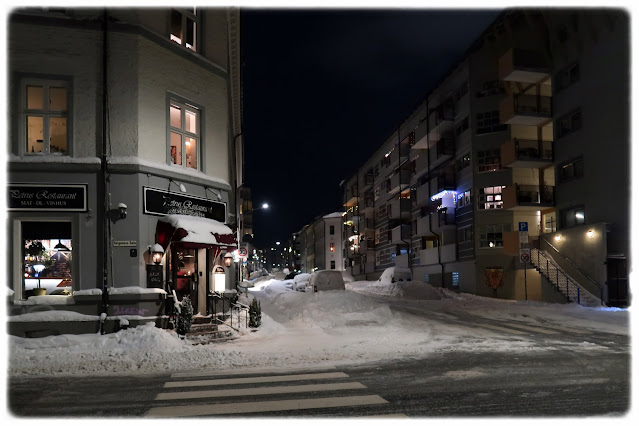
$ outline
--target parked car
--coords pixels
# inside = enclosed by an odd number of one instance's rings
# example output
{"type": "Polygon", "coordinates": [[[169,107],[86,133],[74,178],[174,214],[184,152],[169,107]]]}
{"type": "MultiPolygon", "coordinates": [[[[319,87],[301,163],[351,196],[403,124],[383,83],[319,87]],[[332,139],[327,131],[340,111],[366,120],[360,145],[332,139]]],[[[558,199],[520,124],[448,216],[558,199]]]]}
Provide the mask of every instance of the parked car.
{"type": "Polygon", "coordinates": [[[312,273],[307,287],[309,291],[313,292],[333,290],[345,290],[345,283],[341,271],[331,270],[319,270],[312,273]]]}
{"type": "Polygon", "coordinates": [[[310,279],[311,274],[305,273],[300,273],[294,277],[293,290],[300,291],[305,291],[307,286],[310,279]]]}

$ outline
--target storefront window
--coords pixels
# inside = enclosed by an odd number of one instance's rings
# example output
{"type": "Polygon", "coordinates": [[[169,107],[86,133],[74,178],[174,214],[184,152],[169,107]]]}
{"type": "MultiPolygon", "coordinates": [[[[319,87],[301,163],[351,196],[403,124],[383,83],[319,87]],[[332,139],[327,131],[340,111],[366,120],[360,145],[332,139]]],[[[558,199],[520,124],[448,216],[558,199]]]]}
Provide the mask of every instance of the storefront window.
{"type": "Polygon", "coordinates": [[[67,296],[72,293],[73,283],[72,265],[73,241],[71,237],[71,222],[22,222],[22,231],[23,263],[22,268],[24,277],[23,284],[23,297],[42,295],[54,295],[67,296]]]}

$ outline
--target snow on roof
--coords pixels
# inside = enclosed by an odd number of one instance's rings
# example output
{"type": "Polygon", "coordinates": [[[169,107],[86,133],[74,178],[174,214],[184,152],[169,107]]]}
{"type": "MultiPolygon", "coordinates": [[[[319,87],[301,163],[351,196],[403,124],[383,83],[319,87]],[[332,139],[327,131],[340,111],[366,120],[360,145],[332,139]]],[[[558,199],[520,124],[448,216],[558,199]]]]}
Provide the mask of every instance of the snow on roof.
{"type": "Polygon", "coordinates": [[[129,156],[127,157],[109,157],[108,160],[109,164],[130,165],[138,165],[150,167],[163,170],[177,172],[181,174],[189,175],[195,177],[212,182],[222,184],[231,187],[227,180],[214,176],[209,175],[197,170],[176,165],[172,165],[145,160],[134,156],[129,156]]]}
{"type": "Polygon", "coordinates": [[[340,218],[343,216],[343,212],[336,212],[328,214],[324,216],[322,217],[324,218],[340,218]]]}
{"type": "Polygon", "coordinates": [[[166,215],[157,220],[169,224],[175,229],[182,228],[189,234],[180,240],[184,242],[191,242],[209,244],[219,244],[214,234],[223,235],[234,235],[233,231],[226,225],[218,221],[211,219],[187,215],[166,215]]]}

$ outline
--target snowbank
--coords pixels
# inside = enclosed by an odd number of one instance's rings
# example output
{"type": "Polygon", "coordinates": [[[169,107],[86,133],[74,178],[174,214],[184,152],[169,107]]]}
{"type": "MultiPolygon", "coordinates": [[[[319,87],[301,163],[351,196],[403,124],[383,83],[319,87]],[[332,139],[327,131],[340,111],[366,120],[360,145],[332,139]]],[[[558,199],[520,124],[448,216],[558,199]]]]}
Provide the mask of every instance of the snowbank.
{"type": "Polygon", "coordinates": [[[408,268],[391,267],[384,270],[378,281],[384,284],[389,284],[393,283],[397,281],[408,281],[412,280],[412,271],[408,268]]]}

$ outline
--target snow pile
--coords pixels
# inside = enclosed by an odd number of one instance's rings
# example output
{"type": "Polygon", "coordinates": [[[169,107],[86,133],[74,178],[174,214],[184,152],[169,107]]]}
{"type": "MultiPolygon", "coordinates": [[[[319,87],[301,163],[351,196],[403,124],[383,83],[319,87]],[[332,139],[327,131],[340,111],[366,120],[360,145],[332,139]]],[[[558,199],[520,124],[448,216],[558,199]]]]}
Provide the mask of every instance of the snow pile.
{"type": "Polygon", "coordinates": [[[401,299],[422,300],[438,300],[442,298],[439,292],[429,284],[419,281],[399,281],[392,283],[385,283],[378,281],[374,282],[362,282],[346,283],[346,289],[363,294],[368,294],[378,296],[382,296],[401,299]]]}
{"type": "Polygon", "coordinates": [[[390,284],[399,281],[408,281],[412,280],[412,273],[409,268],[391,267],[384,270],[378,281],[384,284],[390,284]]]}

